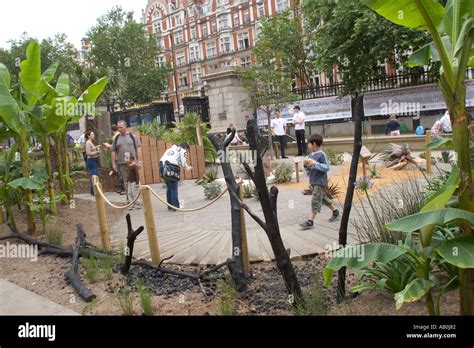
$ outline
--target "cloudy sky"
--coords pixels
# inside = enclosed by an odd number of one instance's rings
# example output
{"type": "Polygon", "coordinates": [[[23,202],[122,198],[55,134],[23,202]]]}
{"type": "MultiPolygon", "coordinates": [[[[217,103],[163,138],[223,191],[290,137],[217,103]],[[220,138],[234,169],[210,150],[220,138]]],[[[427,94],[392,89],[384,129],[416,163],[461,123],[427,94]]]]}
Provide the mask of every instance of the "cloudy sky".
{"type": "Polygon", "coordinates": [[[135,13],[135,18],[139,21],[141,17],[141,10],[145,8],[147,4],[147,0],[82,0],[78,1],[66,0],[4,0],[1,2],[0,21],[0,48],[9,48],[8,40],[13,39],[17,39],[21,36],[23,32],[27,32],[31,37],[35,37],[40,40],[48,37],[52,37],[57,33],[65,33],[68,37],[68,41],[80,49],[80,43],[88,29],[95,25],[96,19],[114,6],[119,5],[126,10],[133,10],[135,13]]]}

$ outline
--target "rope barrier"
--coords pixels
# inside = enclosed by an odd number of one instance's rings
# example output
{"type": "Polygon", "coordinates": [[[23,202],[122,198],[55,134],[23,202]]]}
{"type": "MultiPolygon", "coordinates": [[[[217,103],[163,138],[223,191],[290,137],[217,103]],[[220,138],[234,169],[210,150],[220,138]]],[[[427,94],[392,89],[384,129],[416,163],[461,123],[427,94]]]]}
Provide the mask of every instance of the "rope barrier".
{"type": "Polygon", "coordinates": [[[139,198],[141,194],[141,192],[139,192],[137,196],[133,201],[128,204],[123,206],[119,206],[115,205],[108,200],[102,191],[99,185],[95,185],[96,188],[98,193],[99,193],[107,204],[111,207],[117,209],[126,209],[134,205],[139,198]]]}
{"type": "Polygon", "coordinates": [[[190,209],[185,209],[177,208],[172,205],[171,205],[157,194],[149,185],[145,185],[143,186],[149,188],[150,192],[161,202],[169,207],[181,212],[194,212],[205,209],[206,208],[214,203],[222,197],[228,190],[227,186],[223,192],[222,192],[214,199],[208,203],[202,206],[202,207],[190,209]]]}

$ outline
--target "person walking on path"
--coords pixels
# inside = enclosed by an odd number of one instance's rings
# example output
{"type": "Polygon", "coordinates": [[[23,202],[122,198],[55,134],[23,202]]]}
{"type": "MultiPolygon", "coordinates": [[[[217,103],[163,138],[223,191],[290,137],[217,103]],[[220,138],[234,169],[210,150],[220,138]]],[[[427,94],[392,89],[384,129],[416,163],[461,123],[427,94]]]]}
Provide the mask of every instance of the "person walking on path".
{"type": "Polygon", "coordinates": [[[286,121],[285,119],[281,118],[281,114],[279,110],[278,109],[275,113],[275,117],[271,122],[271,128],[273,135],[274,133],[273,142],[277,141],[280,143],[281,157],[283,159],[287,158],[285,155],[286,138],[285,140],[287,128],[286,121]]]}
{"type": "MultiPolygon", "coordinates": [[[[137,163],[134,156],[130,154],[128,164],[128,174],[129,172],[128,179],[127,202],[131,202],[135,200],[139,194],[139,188],[140,184],[139,179],[139,170],[140,168],[137,163]]],[[[142,204],[138,198],[133,205],[134,206],[129,207],[129,210],[138,209],[142,209],[142,204]]]]}
{"type": "MultiPolygon", "coordinates": [[[[136,164],[140,170],[142,165],[141,158],[142,160],[141,144],[138,138],[128,131],[127,124],[124,120],[117,123],[118,133],[113,142],[111,147],[112,153],[112,161],[113,169],[123,177],[125,192],[128,192],[128,181],[129,172],[128,163],[130,159],[130,155],[133,155],[133,158],[136,159],[136,164]]],[[[128,196],[127,198],[127,203],[129,203],[128,196]]]]}
{"type": "MultiPolygon", "coordinates": [[[[114,125],[111,126],[111,132],[112,130],[111,137],[111,142],[109,143],[104,143],[103,145],[105,149],[111,149],[112,145],[119,133],[118,130],[118,126],[114,124],[114,125]]],[[[119,184],[119,188],[117,192],[117,193],[121,195],[125,194],[125,188],[122,173],[121,175],[120,171],[116,171],[118,178],[119,184]]],[[[115,163],[118,168],[118,166],[117,159],[116,161],[115,159],[115,163]]],[[[112,163],[112,168],[114,167],[112,163]]],[[[109,174],[112,175],[113,173],[109,174]]]]}
{"type": "Polygon", "coordinates": [[[301,156],[306,155],[305,129],[305,115],[301,110],[299,106],[294,106],[293,113],[294,111],[293,119],[293,123],[295,126],[295,132],[297,143],[298,152],[298,156],[301,156]]]}
{"type": "Polygon", "coordinates": [[[95,176],[99,176],[98,169],[99,165],[100,149],[100,145],[95,146],[94,142],[95,138],[95,133],[92,131],[88,131],[85,133],[86,145],[85,143],[86,153],[86,160],[87,168],[89,173],[90,181],[90,194],[94,197],[94,191],[92,178],[95,174],[95,176]]]}
{"type": "MultiPolygon", "coordinates": [[[[188,165],[188,153],[190,148],[187,143],[182,143],[179,145],[174,145],[170,148],[166,150],[162,157],[161,157],[159,165],[160,175],[164,178],[164,172],[165,166],[169,164],[184,168],[186,170],[192,170],[192,167],[188,165]]],[[[165,177],[164,179],[167,189],[167,202],[176,208],[180,208],[180,205],[178,197],[178,186],[179,180],[172,180],[165,177]]],[[[174,211],[176,210],[168,206],[168,210],[174,211]]]]}
{"type": "Polygon", "coordinates": [[[387,136],[390,132],[390,136],[400,136],[400,124],[397,120],[397,118],[395,114],[392,114],[390,117],[389,121],[387,124],[385,133],[387,136]]]}
{"type": "Polygon", "coordinates": [[[300,225],[303,230],[313,228],[316,215],[321,212],[321,205],[324,204],[332,210],[332,215],[329,221],[333,222],[339,217],[339,210],[335,208],[332,201],[326,196],[326,192],[328,185],[328,180],[329,162],[326,155],[321,148],[323,141],[323,137],[318,134],[313,134],[308,139],[308,147],[311,152],[308,159],[305,159],[304,166],[308,173],[310,179],[310,183],[312,187],[311,212],[307,221],[301,224],[300,225]]]}

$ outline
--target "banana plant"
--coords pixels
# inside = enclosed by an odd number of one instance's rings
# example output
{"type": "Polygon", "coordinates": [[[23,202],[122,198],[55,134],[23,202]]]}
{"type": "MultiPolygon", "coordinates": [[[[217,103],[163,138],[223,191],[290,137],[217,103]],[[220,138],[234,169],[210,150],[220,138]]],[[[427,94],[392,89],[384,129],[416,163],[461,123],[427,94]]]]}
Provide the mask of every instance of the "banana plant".
{"type": "MultiPolygon", "coordinates": [[[[334,272],[343,267],[350,267],[358,269],[370,268],[373,261],[386,264],[403,256],[410,259],[415,277],[404,289],[396,293],[394,297],[397,310],[401,307],[403,303],[416,301],[424,297],[428,313],[432,315],[439,315],[442,295],[458,287],[460,278],[456,276],[443,284],[434,274],[434,264],[446,263],[464,270],[474,267],[474,238],[469,236],[433,241],[433,231],[451,223],[465,222],[470,225],[474,225],[474,214],[465,210],[450,208],[446,208],[447,205],[460,182],[460,171],[454,166],[450,176],[446,184],[427,200],[419,213],[394,221],[386,225],[385,229],[396,232],[407,233],[409,241],[415,232],[418,237],[418,243],[405,242],[401,245],[382,243],[369,244],[361,246],[363,257],[359,255],[354,256],[354,252],[350,249],[344,250],[329,262],[324,271],[325,284],[329,286],[334,272]],[[438,298],[434,301],[433,288],[437,289],[438,298]]],[[[366,290],[368,287],[358,287],[357,290],[366,290]]]]}
{"type": "MultiPolygon", "coordinates": [[[[474,7],[471,0],[448,0],[445,8],[438,1],[428,0],[361,0],[361,2],[387,19],[397,24],[414,29],[429,31],[433,39],[432,43],[415,52],[411,58],[410,65],[425,65],[432,61],[441,61],[439,86],[448,108],[453,127],[453,144],[458,157],[458,164],[461,174],[459,201],[459,208],[474,213],[474,188],[472,180],[469,145],[469,119],[466,109],[466,94],[465,77],[466,67],[474,67],[474,7]]],[[[474,315],[474,269],[460,269],[461,314],[474,315]]],[[[460,226],[464,236],[473,236],[471,225],[465,222],[460,226]]]]}
{"type": "MultiPolygon", "coordinates": [[[[11,77],[9,72],[5,65],[0,64],[0,118],[8,127],[15,137],[18,142],[22,165],[22,173],[24,178],[28,178],[30,173],[28,149],[30,141],[31,119],[31,113],[35,107],[40,97],[41,70],[40,57],[41,46],[36,42],[32,40],[27,49],[26,56],[26,60],[21,62],[18,83],[15,87],[10,85],[11,77]]],[[[33,234],[36,229],[34,213],[27,204],[27,230],[29,234],[33,234]]],[[[32,203],[32,194],[31,189],[26,188],[24,192],[26,202],[32,203]]]]}
{"type": "Polygon", "coordinates": [[[7,188],[7,184],[12,180],[12,176],[11,169],[13,164],[15,160],[15,155],[18,149],[18,144],[14,144],[12,147],[4,152],[4,159],[0,166],[0,200],[2,201],[11,224],[16,231],[17,228],[13,213],[11,209],[12,202],[11,197],[11,193],[7,188]]]}

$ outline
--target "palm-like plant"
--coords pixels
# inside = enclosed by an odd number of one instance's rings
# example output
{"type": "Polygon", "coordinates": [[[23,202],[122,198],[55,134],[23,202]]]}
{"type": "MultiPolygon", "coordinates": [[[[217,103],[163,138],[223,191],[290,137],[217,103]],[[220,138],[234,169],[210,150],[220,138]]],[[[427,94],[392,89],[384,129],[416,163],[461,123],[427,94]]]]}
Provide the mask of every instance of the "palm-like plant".
{"type": "MultiPolygon", "coordinates": [[[[414,29],[429,31],[433,39],[432,43],[415,52],[411,58],[411,65],[424,65],[432,61],[441,61],[439,86],[448,108],[453,128],[453,144],[458,156],[458,166],[460,171],[459,198],[459,206],[463,211],[474,212],[473,172],[470,161],[469,140],[469,119],[466,109],[466,92],[465,77],[466,67],[474,67],[474,7],[471,0],[448,0],[445,8],[438,1],[428,0],[361,0],[364,4],[394,23],[414,29]]],[[[461,313],[474,315],[474,269],[460,268],[461,296],[461,313]]],[[[461,224],[461,229],[464,236],[472,238],[473,234],[470,224],[466,222],[461,224]]],[[[423,241],[430,241],[433,227],[424,231],[423,241]]]]}
{"type": "Polygon", "coordinates": [[[402,162],[406,162],[410,161],[413,162],[413,157],[411,156],[411,152],[408,144],[404,144],[400,145],[391,143],[389,148],[382,152],[380,156],[387,168],[394,167],[402,162]]]}

